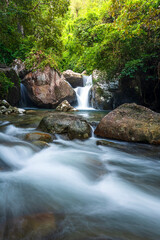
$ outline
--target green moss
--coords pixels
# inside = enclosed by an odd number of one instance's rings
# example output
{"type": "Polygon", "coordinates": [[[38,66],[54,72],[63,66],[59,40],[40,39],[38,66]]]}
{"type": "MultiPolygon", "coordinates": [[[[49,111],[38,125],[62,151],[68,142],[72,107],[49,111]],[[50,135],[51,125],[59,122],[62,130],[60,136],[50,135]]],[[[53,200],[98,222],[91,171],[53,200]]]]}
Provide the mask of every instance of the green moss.
{"type": "Polygon", "coordinates": [[[3,72],[0,72],[0,98],[5,98],[7,95],[10,87],[11,88],[12,88],[14,84],[11,80],[11,79],[6,76],[3,72]]]}

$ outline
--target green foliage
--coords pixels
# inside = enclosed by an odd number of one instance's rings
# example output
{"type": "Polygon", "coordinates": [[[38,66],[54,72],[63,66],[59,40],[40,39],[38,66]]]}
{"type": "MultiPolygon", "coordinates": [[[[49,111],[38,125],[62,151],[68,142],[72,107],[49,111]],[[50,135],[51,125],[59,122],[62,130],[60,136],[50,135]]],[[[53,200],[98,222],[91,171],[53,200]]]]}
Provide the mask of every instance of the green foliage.
{"type": "Polygon", "coordinates": [[[62,22],[62,18],[66,12],[68,8],[69,2],[68,0],[23,0],[12,0],[8,1],[2,0],[0,3],[0,44],[2,47],[0,51],[0,62],[8,64],[11,63],[14,58],[20,58],[23,60],[31,53],[35,50],[45,52],[44,56],[45,55],[52,51],[52,55],[61,57],[62,47],[61,34],[63,25],[62,22]]]}
{"type": "Polygon", "coordinates": [[[14,84],[9,77],[8,79],[5,74],[2,72],[0,72],[0,94],[1,98],[5,98],[7,96],[9,88],[13,87],[14,84]]]}
{"type": "Polygon", "coordinates": [[[65,48],[62,61],[60,66],[61,70],[65,70],[68,68],[80,72],[86,69],[89,74],[95,69],[105,70],[107,72],[108,80],[110,80],[119,74],[119,78],[133,79],[139,74],[145,76],[145,79],[157,78],[157,67],[160,60],[160,21],[159,14],[160,16],[159,1],[157,0],[148,0],[147,2],[144,0],[113,0],[103,1],[93,0],[95,1],[87,0],[86,4],[82,4],[82,1],[71,0],[71,13],[67,20],[66,26],[63,32],[63,41],[65,48]],[[78,15],[76,12],[75,3],[79,3],[78,15]]]}

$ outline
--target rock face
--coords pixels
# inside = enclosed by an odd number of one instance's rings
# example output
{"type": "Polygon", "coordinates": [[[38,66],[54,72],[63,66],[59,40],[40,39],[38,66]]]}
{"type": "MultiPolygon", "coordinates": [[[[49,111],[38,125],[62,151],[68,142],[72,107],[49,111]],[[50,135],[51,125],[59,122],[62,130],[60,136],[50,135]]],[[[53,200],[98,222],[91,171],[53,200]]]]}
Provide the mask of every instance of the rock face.
{"type": "Polygon", "coordinates": [[[92,88],[91,89],[91,96],[90,103],[91,101],[91,106],[96,109],[106,110],[110,110],[113,109],[114,93],[118,90],[119,84],[120,83],[116,80],[115,79],[110,82],[106,83],[107,76],[105,72],[97,71],[99,70],[94,70],[92,74],[93,83],[94,83],[92,88]]]}
{"type": "Polygon", "coordinates": [[[60,103],[56,109],[58,111],[67,112],[78,111],[76,109],[71,106],[67,100],[65,100],[61,103],[60,103]]]}
{"type": "Polygon", "coordinates": [[[20,78],[23,79],[25,76],[29,71],[27,70],[25,65],[24,62],[23,62],[19,59],[15,59],[13,62],[12,67],[20,78]]]}
{"type": "Polygon", "coordinates": [[[116,109],[115,108],[125,103],[134,103],[145,105],[144,101],[142,99],[142,91],[141,84],[142,86],[140,79],[136,78],[137,79],[132,79],[126,80],[128,79],[119,80],[117,74],[114,79],[108,80],[107,73],[102,71],[94,70],[92,75],[93,81],[93,86],[91,90],[91,106],[97,109],[108,110],[116,109]]]}
{"type": "Polygon", "coordinates": [[[43,118],[40,123],[38,127],[39,130],[53,134],[57,133],[58,134],[65,134],[70,139],[86,139],[90,137],[91,135],[91,128],[90,126],[84,118],[77,116],[69,114],[61,113],[57,114],[51,114],[43,118]]]}
{"type": "Polygon", "coordinates": [[[35,72],[31,72],[25,76],[23,82],[27,89],[30,98],[35,105],[39,107],[51,108],[55,108],[64,100],[68,100],[69,103],[75,104],[76,102],[76,94],[74,90],[72,88],[59,73],[55,70],[47,66],[43,71],[39,70],[35,72]]]}
{"type": "Polygon", "coordinates": [[[124,104],[114,110],[104,117],[100,122],[95,131],[95,134],[99,136],[107,138],[120,140],[134,142],[140,142],[154,144],[160,144],[160,114],[154,112],[147,108],[133,103],[134,104],[124,104]]]}
{"type": "Polygon", "coordinates": [[[82,74],[73,72],[72,70],[67,70],[63,72],[63,75],[65,78],[70,84],[73,88],[79,87],[83,87],[83,79],[82,74]]]}
{"type": "MultiPolygon", "coordinates": [[[[0,68],[0,73],[2,73],[6,75],[6,77],[10,79],[14,84],[12,88],[9,88],[8,95],[7,93],[6,100],[13,106],[19,105],[18,104],[18,103],[20,99],[20,81],[18,76],[14,70],[11,68],[8,67],[4,68],[0,68]]],[[[1,99],[1,95],[0,97],[1,99]]]]}

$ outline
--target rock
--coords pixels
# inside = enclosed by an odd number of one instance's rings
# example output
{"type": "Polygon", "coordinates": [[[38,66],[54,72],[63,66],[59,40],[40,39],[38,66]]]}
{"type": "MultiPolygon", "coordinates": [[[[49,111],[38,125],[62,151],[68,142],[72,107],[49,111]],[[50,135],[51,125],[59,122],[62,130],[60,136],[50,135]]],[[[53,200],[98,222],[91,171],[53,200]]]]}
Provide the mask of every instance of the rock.
{"type": "Polygon", "coordinates": [[[28,239],[40,240],[45,239],[49,239],[49,237],[54,236],[54,234],[56,230],[56,224],[54,216],[52,213],[39,213],[41,214],[30,215],[32,216],[27,216],[16,219],[14,219],[8,223],[6,223],[5,231],[3,234],[3,239],[15,240],[28,239]]]}
{"type": "Polygon", "coordinates": [[[18,112],[19,114],[23,114],[26,113],[26,110],[21,108],[18,108],[18,112]]]}
{"type": "Polygon", "coordinates": [[[74,90],[72,88],[67,81],[65,81],[64,77],[59,74],[56,70],[48,66],[42,71],[43,70],[38,70],[35,72],[31,72],[25,76],[23,83],[26,87],[28,91],[28,94],[31,100],[36,106],[40,107],[51,108],[55,108],[64,100],[68,100],[69,103],[75,104],[76,102],[76,94],[74,90]]]}
{"type": "Polygon", "coordinates": [[[67,70],[63,72],[63,75],[65,78],[70,84],[73,88],[79,87],[83,87],[83,78],[82,74],[73,72],[72,70],[67,70]]]}
{"type": "Polygon", "coordinates": [[[57,133],[58,134],[66,134],[69,139],[86,139],[90,137],[92,131],[90,126],[87,121],[83,118],[79,116],[64,113],[60,113],[58,114],[51,114],[43,118],[40,123],[38,127],[39,130],[53,134],[57,133]]]}
{"type": "MultiPolygon", "coordinates": [[[[20,99],[20,81],[18,76],[14,70],[11,68],[8,67],[4,68],[0,68],[0,73],[6,74],[4,75],[11,80],[14,84],[12,88],[9,88],[8,92],[5,98],[6,98],[7,101],[13,106],[18,105],[18,103],[20,99]]],[[[1,96],[0,96],[1,99],[3,97],[1,96]]]]}
{"type": "Polygon", "coordinates": [[[45,148],[50,146],[49,145],[47,142],[43,141],[33,141],[32,143],[37,146],[41,148],[45,148]]]}
{"type": "Polygon", "coordinates": [[[33,142],[31,141],[41,141],[48,142],[48,143],[53,141],[53,137],[49,134],[47,133],[37,132],[34,132],[26,134],[25,139],[25,140],[33,142]]]}
{"type": "Polygon", "coordinates": [[[104,71],[94,70],[92,74],[93,83],[93,87],[91,89],[91,98],[90,100],[92,108],[104,110],[109,110],[113,109],[113,105],[114,93],[118,90],[119,84],[118,80],[114,79],[112,81],[108,81],[107,77],[107,73],[104,71]]]}
{"type": "Polygon", "coordinates": [[[56,109],[57,111],[68,112],[77,111],[77,109],[73,108],[69,103],[67,100],[65,100],[61,103],[60,103],[56,109]]]}
{"type": "Polygon", "coordinates": [[[15,59],[12,64],[12,67],[20,78],[23,79],[25,76],[29,71],[30,70],[27,70],[24,62],[23,62],[19,59],[15,59]]]}
{"type": "Polygon", "coordinates": [[[10,104],[5,100],[0,100],[0,106],[4,106],[5,108],[9,108],[10,106],[10,104]]]}
{"type": "Polygon", "coordinates": [[[80,74],[85,75],[87,75],[87,71],[85,70],[80,74]]]}
{"type": "Polygon", "coordinates": [[[95,131],[95,134],[99,136],[108,138],[132,142],[140,142],[154,144],[160,144],[160,114],[152,111],[149,109],[145,107],[132,103],[134,104],[124,104],[114,110],[105,116],[100,122],[95,131]]]}
{"type": "Polygon", "coordinates": [[[2,100],[2,102],[0,99],[0,114],[6,114],[4,115],[13,114],[11,113],[16,114],[22,114],[26,113],[26,110],[19,108],[11,106],[6,100],[2,100]]]}

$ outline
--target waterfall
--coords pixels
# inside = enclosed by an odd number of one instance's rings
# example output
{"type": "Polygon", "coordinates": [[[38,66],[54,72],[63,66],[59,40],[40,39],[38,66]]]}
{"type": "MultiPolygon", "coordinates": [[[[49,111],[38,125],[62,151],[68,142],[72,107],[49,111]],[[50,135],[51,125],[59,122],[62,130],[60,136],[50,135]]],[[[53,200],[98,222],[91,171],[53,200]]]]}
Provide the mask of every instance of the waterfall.
{"type": "Polygon", "coordinates": [[[92,86],[92,75],[89,76],[83,76],[83,87],[79,87],[75,88],[75,90],[77,97],[78,104],[77,109],[84,110],[90,110],[94,108],[91,108],[89,102],[89,98],[90,90],[92,86]]]}
{"type": "Polygon", "coordinates": [[[20,107],[24,108],[29,107],[33,107],[34,105],[28,95],[27,89],[26,89],[25,85],[21,83],[20,85],[21,97],[19,104],[20,107]]]}

